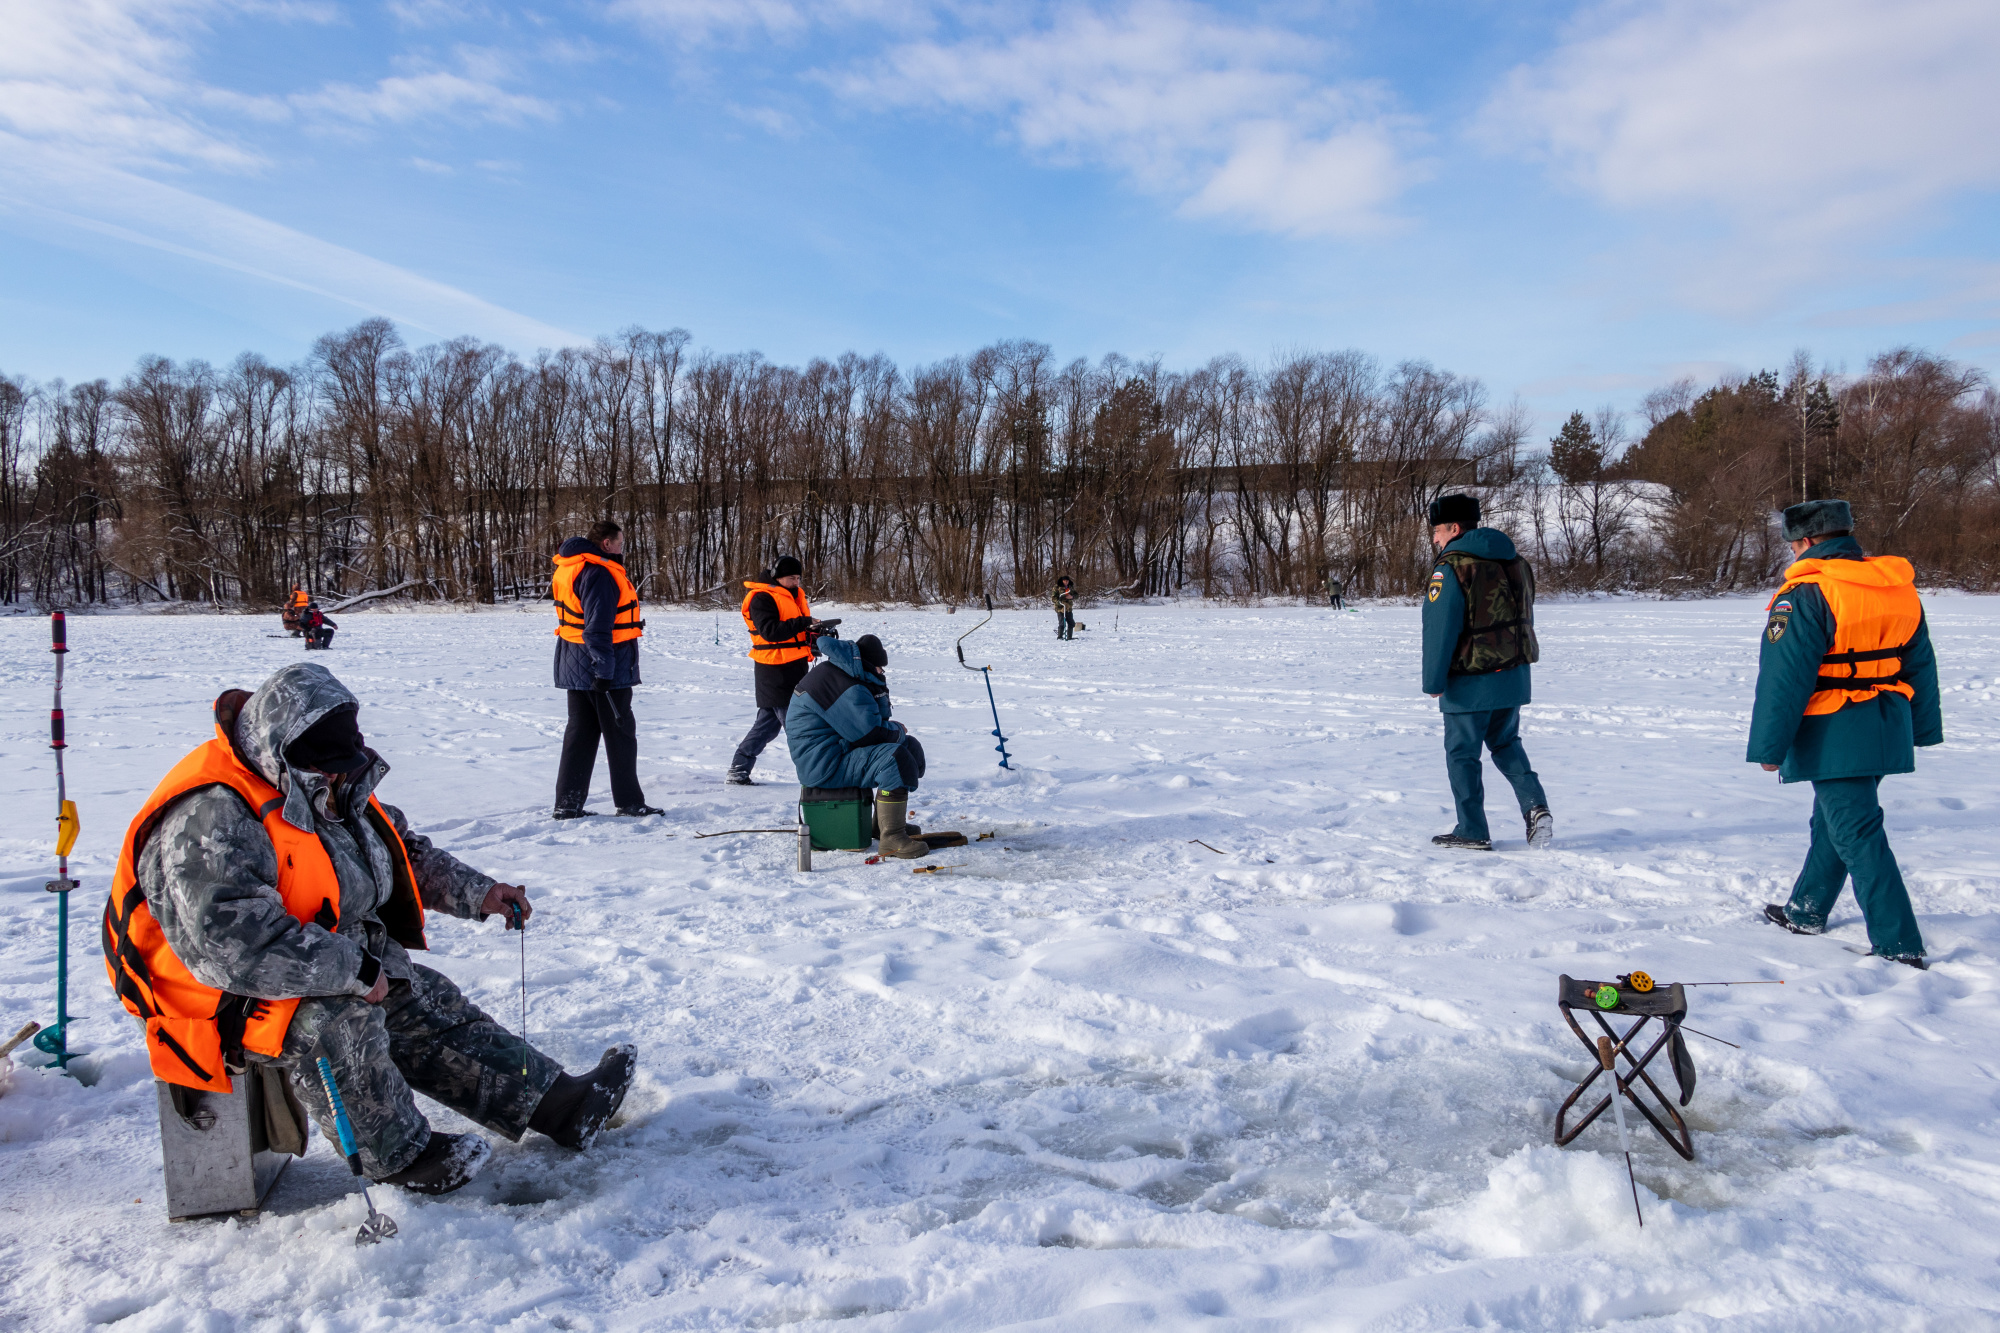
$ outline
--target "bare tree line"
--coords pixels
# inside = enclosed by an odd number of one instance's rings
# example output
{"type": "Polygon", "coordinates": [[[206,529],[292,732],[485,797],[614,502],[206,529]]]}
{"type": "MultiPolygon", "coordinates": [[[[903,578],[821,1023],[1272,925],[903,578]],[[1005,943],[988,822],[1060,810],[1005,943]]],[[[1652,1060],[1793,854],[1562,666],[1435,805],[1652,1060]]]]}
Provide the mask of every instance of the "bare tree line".
{"type": "Polygon", "coordinates": [[[1869,535],[1913,556],[1931,579],[1987,587],[1996,578],[1996,403],[1976,372],[1911,351],[1888,354],[1851,381],[1813,375],[1809,364],[1704,391],[1673,384],[1648,399],[1645,433],[1629,450],[1620,413],[1579,414],[1539,453],[1519,406],[1492,411],[1479,381],[1413,361],[1388,368],[1361,352],[1297,353],[1260,368],[1230,356],[1184,372],[1116,356],[1058,364],[1044,344],[1010,341],[918,368],[853,354],[788,368],[751,353],[692,352],[685,331],[642,331],[524,358],[467,338],[411,349],[379,318],[320,339],[303,365],[282,368],[248,353],[226,368],[148,357],[118,384],[0,381],[0,600],[58,606],[127,600],[270,606],[296,585],[326,597],[409,582],[420,597],[488,602],[543,594],[560,539],[607,515],[627,528],[627,564],[649,600],[684,601],[727,590],[782,551],[800,556],[821,595],[905,602],[1041,595],[1061,572],[1099,593],[1253,596],[1311,594],[1332,574],[1358,596],[1413,593],[1430,567],[1423,508],[1446,489],[1475,489],[1557,586],[1715,591],[1764,582],[1776,562],[1770,512],[1793,499],[1839,490],[1860,502],[1869,535]]]}

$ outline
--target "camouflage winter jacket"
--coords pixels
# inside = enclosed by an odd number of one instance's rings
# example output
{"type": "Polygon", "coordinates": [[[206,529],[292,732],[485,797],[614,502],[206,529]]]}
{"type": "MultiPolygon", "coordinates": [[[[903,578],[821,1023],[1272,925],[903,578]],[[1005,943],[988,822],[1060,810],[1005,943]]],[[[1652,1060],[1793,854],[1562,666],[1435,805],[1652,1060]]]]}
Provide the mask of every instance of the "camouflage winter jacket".
{"type": "Polygon", "coordinates": [[[1440,697],[1441,712],[1473,712],[1515,707],[1531,702],[1530,664],[1540,656],[1533,629],[1532,577],[1523,561],[1511,567],[1521,576],[1518,588],[1512,585],[1507,569],[1520,558],[1510,538],[1493,528],[1475,528],[1456,537],[1442,552],[1424,592],[1422,691],[1440,697]],[[1504,625],[1519,618],[1519,625],[1504,625]]]}
{"type": "MultiPolygon", "coordinates": [[[[167,808],[137,860],[139,883],[169,945],[200,982],[229,992],[269,999],[366,993],[358,979],[365,951],[378,959],[389,978],[409,978],[409,958],[375,914],[393,890],[389,851],[367,822],[331,809],[328,781],[322,774],[294,769],[283,758],[284,749],[324,714],[356,700],[323,666],[295,663],[274,674],[244,703],[235,721],[235,742],[243,758],[286,796],[282,817],[296,827],[317,833],[333,864],[341,890],[338,932],[292,917],[276,890],[278,868],[271,841],[257,817],[233,791],[215,786],[193,792],[167,808]]],[[[400,809],[384,807],[405,845],[425,907],[462,917],[476,917],[492,881],[409,830],[400,809]]],[[[360,809],[390,767],[380,760],[351,783],[341,807],[360,809]]]]}

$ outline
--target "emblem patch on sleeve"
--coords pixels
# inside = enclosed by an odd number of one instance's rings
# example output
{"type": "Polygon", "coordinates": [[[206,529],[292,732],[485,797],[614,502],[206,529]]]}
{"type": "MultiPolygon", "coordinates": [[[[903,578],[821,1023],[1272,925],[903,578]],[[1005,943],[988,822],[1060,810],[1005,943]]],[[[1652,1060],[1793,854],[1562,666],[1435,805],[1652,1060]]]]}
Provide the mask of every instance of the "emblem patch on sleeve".
{"type": "Polygon", "coordinates": [[[1773,614],[1768,622],[1766,633],[1770,642],[1775,643],[1782,638],[1788,626],[1789,616],[1781,614],[1773,614]]]}

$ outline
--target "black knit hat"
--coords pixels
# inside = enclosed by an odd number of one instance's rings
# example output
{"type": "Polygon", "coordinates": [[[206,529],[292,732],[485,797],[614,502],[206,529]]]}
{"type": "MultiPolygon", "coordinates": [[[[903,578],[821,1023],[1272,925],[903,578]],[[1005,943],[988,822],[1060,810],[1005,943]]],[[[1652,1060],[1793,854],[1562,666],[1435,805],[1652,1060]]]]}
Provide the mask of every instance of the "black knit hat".
{"type": "Polygon", "coordinates": [[[1788,507],[1783,512],[1783,534],[1786,541],[1793,541],[1851,533],[1854,527],[1850,505],[1845,500],[1830,499],[1805,502],[1788,507]]]}
{"type": "Polygon", "coordinates": [[[331,774],[351,774],[364,768],[373,760],[358,725],[358,704],[350,704],[337,707],[323,715],[284,750],[284,758],[295,768],[314,770],[331,774]]]}
{"type": "Polygon", "coordinates": [[[855,641],[862,664],[871,671],[878,671],[886,667],[888,660],[886,649],[877,636],[868,633],[855,641]]]}
{"type": "Polygon", "coordinates": [[[790,576],[802,576],[803,570],[801,562],[795,557],[787,555],[779,557],[772,568],[772,576],[774,580],[790,576]]]}
{"type": "Polygon", "coordinates": [[[1476,528],[1480,521],[1480,507],[1477,498],[1466,494],[1448,494],[1435,499],[1429,506],[1429,520],[1432,527],[1455,523],[1466,529],[1476,528]]]}

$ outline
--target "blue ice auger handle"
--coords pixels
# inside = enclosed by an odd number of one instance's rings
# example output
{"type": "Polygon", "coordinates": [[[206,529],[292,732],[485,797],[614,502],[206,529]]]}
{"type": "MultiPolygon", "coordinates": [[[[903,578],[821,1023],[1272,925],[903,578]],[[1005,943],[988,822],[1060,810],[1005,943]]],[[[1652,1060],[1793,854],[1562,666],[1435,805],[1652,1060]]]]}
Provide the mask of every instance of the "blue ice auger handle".
{"type": "Polygon", "coordinates": [[[990,679],[990,667],[981,669],[989,695],[989,705],[992,711],[996,725],[991,733],[999,740],[995,748],[1001,756],[999,766],[1010,771],[1009,756],[1006,747],[1006,739],[1000,728],[997,712],[997,704],[994,700],[990,679]]]}
{"type": "Polygon", "coordinates": [[[360,1177],[363,1173],[351,1124],[328,1061],[324,1056],[317,1059],[317,1069],[332,1106],[341,1147],[353,1174],[360,1177]]]}

